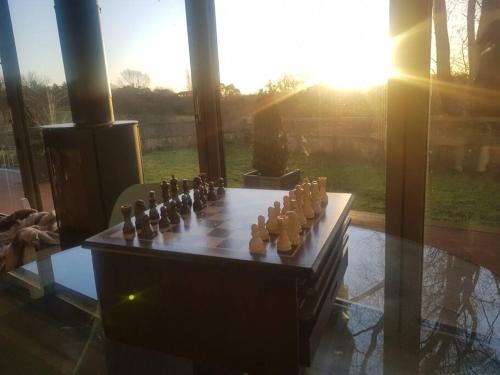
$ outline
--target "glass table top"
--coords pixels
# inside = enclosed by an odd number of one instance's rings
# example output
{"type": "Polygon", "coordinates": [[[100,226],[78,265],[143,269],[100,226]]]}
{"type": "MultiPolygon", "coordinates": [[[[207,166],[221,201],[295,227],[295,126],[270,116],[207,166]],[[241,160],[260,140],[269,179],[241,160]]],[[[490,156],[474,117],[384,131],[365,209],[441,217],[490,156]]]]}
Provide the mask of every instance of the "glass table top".
{"type": "MultiPolygon", "coordinates": [[[[311,366],[305,370],[305,374],[431,374],[496,374],[500,373],[500,278],[487,270],[448,255],[435,248],[419,248],[396,241],[396,248],[388,245],[391,241],[381,232],[350,227],[349,265],[340,294],[311,366]],[[413,263],[413,257],[420,255],[424,261],[421,269],[413,263]]],[[[193,374],[195,365],[189,360],[110,341],[105,336],[102,328],[90,250],[74,248],[27,265],[9,274],[0,277],[0,374],[193,374]]]]}

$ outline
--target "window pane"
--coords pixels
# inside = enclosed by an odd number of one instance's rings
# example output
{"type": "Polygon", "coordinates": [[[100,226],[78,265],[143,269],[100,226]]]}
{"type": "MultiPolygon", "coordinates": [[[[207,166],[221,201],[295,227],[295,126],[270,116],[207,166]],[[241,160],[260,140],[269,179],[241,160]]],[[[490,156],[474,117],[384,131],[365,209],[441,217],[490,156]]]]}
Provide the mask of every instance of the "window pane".
{"type": "Polygon", "coordinates": [[[103,35],[116,119],[138,119],[142,143],[143,163],[146,182],[157,182],[174,174],[180,179],[186,178],[191,180],[199,171],[190,77],[190,69],[184,0],[164,1],[144,0],[119,1],[115,0],[100,0],[103,35]]]}
{"type": "MultiPolygon", "coordinates": [[[[384,223],[385,201],[386,90],[390,61],[388,30],[388,3],[384,1],[343,2],[339,1],[255,1],[215,0],[221,81],[222,110],[228,182],[231,187],[269,187],[268,183],[245,181],[244,174],[256,169],[260,175],[282,175],[299,169],[301,177],[316,178],[320,176],[328,176],[328,191],[354,193],[355,199],[352,215],[354,224],[383,231],[384,223]],[[284,143],[288,149],[288,163],[276,163],[281,159],[280,148],[284,143]],[[285,143],[278,136],[283,130],[288,138],[285,143]]],[[[350,246],[350,262],[345,280],[346,286],[344,295],[349,298],[361,297],[358,302],[379,305],[383,304],[383,288],[379,287],[384,277],[383,233],[353,229],[350,241],[361,245],[371,238],[374,245],[370,250],[363,246],[350,246]]]]}
{"type": "Polygon", "coordinates": [[[68,99],[61,53],[53,2],[49,0],[36,0],[14,1],[10,0],[9,4],[23,86],[23,92],[31,145],[33,153],[35,168],[42,198],[44,209],[50,210],[54,209],[45,155],[42,134],[40,126],[68,122],[72,121],[68,99]]]}

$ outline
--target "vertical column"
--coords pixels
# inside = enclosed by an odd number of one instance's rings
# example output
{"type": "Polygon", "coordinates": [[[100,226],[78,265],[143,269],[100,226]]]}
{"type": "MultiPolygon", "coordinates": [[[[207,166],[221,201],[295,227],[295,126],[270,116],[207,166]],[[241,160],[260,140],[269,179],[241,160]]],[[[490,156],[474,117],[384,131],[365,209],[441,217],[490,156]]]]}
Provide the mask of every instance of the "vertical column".
{"type": "Polygon", "coordinates": [[[15,43],[9,8],[7,0],[0,0],[0,57],[4,76],[7,98],[13,121],[13,131],[15,139],[17,155],[20,167],[23,188],[25,197],[29,199],[31,205],[42,211],[42,202],[36,176],[33,159],[23,98],[21,78],[15,43]]]}
{"type": "Polygon", "coordinates": [[[207,173],[210,179],[216,180],[220,177],[225,177],[225,168],[222,125],[220,103],[220,83],[216,25],[214,0],[185,0],[190,57],[192,84],[198,148],[200,171],[207,173]]]}
{"type": "Polygon", "coordinates": [[[388,87],[386,184],[386,230],[388,234],[386,244],[384,340],[384,373],[417,373],[419,364],[421,296],[424,224],[430,91],[430,65],[432,10],[432,0],[390,0],[390,32],[394,42],[393,65],[398,75],[390,79],[388,87]]]}

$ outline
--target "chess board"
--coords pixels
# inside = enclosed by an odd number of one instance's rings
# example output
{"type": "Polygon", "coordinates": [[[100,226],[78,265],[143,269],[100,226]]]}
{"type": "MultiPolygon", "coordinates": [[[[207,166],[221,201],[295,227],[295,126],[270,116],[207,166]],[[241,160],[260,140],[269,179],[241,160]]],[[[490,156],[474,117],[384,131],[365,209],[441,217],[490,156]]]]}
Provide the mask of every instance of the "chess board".
{"type": "Polygon", "coordinates": [[[251,237],[251,225],[257,223],[258,214],[267,216],[267,208],[273,205],[274,201],[280,201],[287,192],[283,191],[245,189],[226,189],[226,194],[213,202],[207,202],[207,207],[182,218],[180,224],[174,225],[151,240],[140,239],[136,236],[132,241],[123,238],[121,223],[87,240],[84,245],[93,249],[108,249],[168,256],[185,255],[204,257],[214,257],[229,260],[276,265],[291,266],[298,269],[302,268],[311,269],[332,234],[345,218],[352,199],[351,194],[339,194],[329,193],[329,203],[318,217],[310,221],[310,228],[301,235],[301,244],[287,254],[279,254],[276,247],[278,237],[274,234],[266,245],[266,253],[261,255],[249,254],[249,241],[251,237]]]}

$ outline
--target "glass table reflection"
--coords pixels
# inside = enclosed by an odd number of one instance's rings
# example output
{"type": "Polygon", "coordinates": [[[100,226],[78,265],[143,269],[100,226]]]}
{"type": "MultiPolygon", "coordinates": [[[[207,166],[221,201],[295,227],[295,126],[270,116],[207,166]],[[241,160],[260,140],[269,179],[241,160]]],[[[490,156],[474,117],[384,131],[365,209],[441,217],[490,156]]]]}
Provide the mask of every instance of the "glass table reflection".
{"type": "MultiPolygon", "coordinates": [[[[387,238],[383,233],[352,227],[350,231],[350,264],[344,280],[342,299],[338,299],[311,367],[303,371],[307,374],[388,374],[404,373],[491,374],[500,373],[500,308],[499,278],[485,269],[462,261],[434,248],[424,248],[387,238]],[[417,259],[421,259],[423,267],[408,267],[417,259]]],[[[152,374],[239,373],[220,368],[212,372],[190,360],[110,341],[105,337],[100,320],[99,307],[90,250],[74,248],[27,265],[0,278],[0,374],[152,374]]]]}

